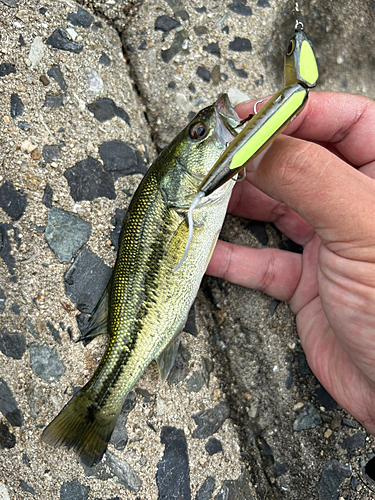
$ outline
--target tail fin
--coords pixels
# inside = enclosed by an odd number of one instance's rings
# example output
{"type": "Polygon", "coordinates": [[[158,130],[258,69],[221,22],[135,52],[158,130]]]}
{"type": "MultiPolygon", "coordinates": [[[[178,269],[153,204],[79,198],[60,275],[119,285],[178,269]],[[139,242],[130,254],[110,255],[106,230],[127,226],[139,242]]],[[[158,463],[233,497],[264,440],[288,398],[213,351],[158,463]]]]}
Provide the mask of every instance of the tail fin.
{"type": "Polygon", "coordinates": [[[108,410],[104,411],[88,396],[90,391],[83,388],[72,398],[55,418],[44,430],[41,437],[44,442],[53,446],[63,445],[69,449],[73,448],[79,457],[82,463],[90,467],[100,462],[101,459],[106,450],[110,438],[114,429],[118,415],[108,410]]]}

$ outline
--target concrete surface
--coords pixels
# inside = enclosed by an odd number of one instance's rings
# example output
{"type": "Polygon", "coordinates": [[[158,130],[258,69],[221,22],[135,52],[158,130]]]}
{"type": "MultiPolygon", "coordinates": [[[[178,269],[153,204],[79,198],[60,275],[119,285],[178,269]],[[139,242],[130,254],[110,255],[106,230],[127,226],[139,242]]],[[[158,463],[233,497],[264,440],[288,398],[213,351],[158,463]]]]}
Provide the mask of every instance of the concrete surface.
{"type": "MultiPolygon", "coordinates": [[[[74,1],[4,0],[0,4],[0,61],[14,66],[16,71],[0,77],[0,187],[10,181],[19,195],[27,195],[27,206],[18,219],[0,209],[0,219],[12,247],[6,261],[0,258],[0,286],[5,296],[5,308],[0,301],[1,330],[3,346],[7,335],[22,335],[16,348],[0,351],[0,377],[11,391],[23,420],[19,426],[12,416],[1,418],[0,434],[8,444],[0,450],[0,500],[29,498],[156,499],[161,496],[156,474],[166,448],[160,438],[163,426],[182,428],[187,441],[190,498],[267,499],[366,499],[375,497],[368,485],[361,480],[361,469],[374,452],[375,442],[355,420],[326,396],[305,363],[292,316],[286,304],[278,304],[264,294],[206,277],[196,302],[197,337],[185,333],[182,344],[188,352],[174,381],[160,387],[155,366],[151,365],[137,385],[136,403],[127,420],[128,444],[123,451],[110,446],[109,451],[127,463],[142,483],[137,491],[132,491],[109,469],[90,477],[72,453],[41,445],[40,432],[72,394],[73,388],[82,385],[94,370],[103,351],[104,338],[87,345],[73,343],[80,336],[75,317],[80,312],[67,296],[63,276],[72,263],[60,263],[46,241],[44,233],[49,209],[43,202],[47,182],[53,191],[51,205],[91,224],[92,230],[86,246],[111,267],[116,255],[110,239],[116,208],[126,208],[142,175],[121,176],[114,181],[116,198],[102,197],[80,201],[73,200],[64,172],[90,156],[101,162],[99,146],[107,141],[125,141],[135,146],[148,166],[157,152],[188,122],[188,117],[227,90],[239,100],[264,96],[277,90],[281,84],[283,48],[294,27],[294,1],[207,2],[179,0],[132,2],[96,1],[79,3],[95,17],[88,28],[69,23],[67,15],[78,11],[74,1]],[[192,415],[221,403],[229,404],[230,416],[215,434],[224,451],[210,456],[205,449],[206,440],[192,438],[196,425],[192,415]],[[36,346],[48,345],[65,369],[57,382],[39,377],[30,357],[36,346]],[[109,98],[128,114],[128,122],[117,116],[100,124],[86,106],[100,98],[109,98]],[[84,47],[79,54],[53,48],[45,43],[57,27],[75,29],[69,36],[84,47]],[[315,427],[299,431],[292,430],[302,411],[312,409],[319,418],[315,427]],[[155,20],[164,14],[181,24],[167,32],[155,30],[155,20]],[[196,392],[191,389],[197,377],[207,374],[206,358],[214,364],[209,383],[196,392]],[[235,52],[228,47],[238,36],[251,41],[251,52],[235,52]],[[67,86],[65,92],[48,72],[58,64],[67,86]],[[46,162],[44,146],[58,146],[59,158],[46,162]],[[200,488],[208,476],[216,479],[214,489],[204,497],[200,488]],[[62,96],[60,107],[46,107],[46,95],[62,96]],[[198,66],[209,70],[211,81],[206,81],[196,74],[198,66]],[[355,448],[342,447],[346,439],[358,434],[355,448]],[[176,55],[166,63],[162,53],[176,47],[176,55]],[[98,61],[103,52],[112,60],[108,67],[98,61]],[[18,127],[23,120],[32,126],[27,130],[18,127]],[[40,82],[40,75],[48,76],[49,84],[40,82]],[[90,81],[93,69],[101,78],[90,81]],[[16,94],[22,102],[24,111],[17,104],[16,94]],[[8,355],[18,351],[20,360],[8,355]],[[212,47],[217,42],[221,57],[212,47]]],[[[314,45],[320,67],[319,89],[362,93],[374,98],[374,5],[373,1],[331,2],[320,0],[299,2],[299,14],[314,45]]],[[[282,237],[271,225],[257,227],[228,216],[221,238],[251,246],[280,245],[282,237]]]]}

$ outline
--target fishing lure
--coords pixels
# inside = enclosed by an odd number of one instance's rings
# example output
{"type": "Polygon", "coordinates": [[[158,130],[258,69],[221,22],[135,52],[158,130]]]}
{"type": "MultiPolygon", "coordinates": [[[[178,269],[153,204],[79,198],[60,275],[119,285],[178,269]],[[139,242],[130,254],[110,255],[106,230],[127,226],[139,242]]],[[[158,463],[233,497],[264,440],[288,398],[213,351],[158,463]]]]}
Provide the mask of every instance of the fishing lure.
{"type": "MultiPolygon", "coordinates": [[[[318,78],[318,68],[312,46],[303,29],[303,25],[300,21],[296,21],[295,31],[294,35],[289,41],[284,63],[284,87],[271,97],[263,107],[241,123],[242,129],[229,145],[202,182],[198,193],[192,204],[188,219],[189,229],[193,221],[193,209],[198,205],[200,200],[214,191],[241,171],[247,162],[251,161],[260,153],[294,120],[303,109],[307,101],[309,90],[315,86],[318,78]]],[[[191,239],[189,238],[186,245],[184,254],[176,269],[181,266],[188,252],[191,239]]]]}

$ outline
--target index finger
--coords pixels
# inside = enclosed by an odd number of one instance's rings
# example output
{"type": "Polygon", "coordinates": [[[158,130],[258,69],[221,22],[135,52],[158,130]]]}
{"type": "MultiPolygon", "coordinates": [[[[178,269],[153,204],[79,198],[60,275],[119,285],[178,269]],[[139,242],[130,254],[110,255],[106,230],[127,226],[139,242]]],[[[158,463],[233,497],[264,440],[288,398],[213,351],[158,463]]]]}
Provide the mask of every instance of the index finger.
{"type": "MultiPolygon", "coordinates": [[[[330,92],[310,92],[308,100],[304,110],[286,129],[285,133],[299,138],[316,142],[332,143],[338,152],[344,156],[348,162],[358,167],[365,165],[375,160],[375,148],[373,144],[375,133],[375,101],[363,96],[330,92]]],[[[236,110],[240,117],[244,118],[253,112],[254,102],[245,102],[237,105],[236,110]]]]}

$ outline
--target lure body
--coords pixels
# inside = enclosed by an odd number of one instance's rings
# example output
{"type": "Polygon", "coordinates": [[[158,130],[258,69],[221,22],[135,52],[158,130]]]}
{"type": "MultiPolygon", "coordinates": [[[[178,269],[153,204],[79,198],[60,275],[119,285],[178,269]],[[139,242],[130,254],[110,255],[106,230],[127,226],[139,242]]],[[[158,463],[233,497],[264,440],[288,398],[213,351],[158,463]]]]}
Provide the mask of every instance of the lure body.
{"type": "Polygon", "coordinates": [[[89,466],[99,462],[104,453],[126,396],[146,367],[153,359],[157,360],[162,380],[165,380],[174,362],[181,333],[217,240],[225,215],[233,184],[229,183],[208,196],[194,211],[194,227],[189,253],[179,269],[175,269],[183,254],[188,236],[186,215],[200,184],[233,137],[240,120],[231,106],[227,97],[223,94],[215,104],[201,111],[161,154],[152,165],[135,193],[124,220],[118,255],[109,286],[98,305],[87,338],[106,332],[109,336],[108,347],[100,364],[90,380],[67,404],[59,414],[43,431],[42,440],[51,445],[64,445],[75,450],[83,463],[89,466]]]}
{"type": "Polygon", "coordinates": [[[247,162],[252,160],[272,142],[302,110],[307,102],[308,90],[316,85],[318,74],[317,65],[311,44],[302,29],[297,27],[294,36],[289,42],[284,65],[284,87],[273,96],[269,100],[246,124],[236,138],[229,146],[214,166],[212,170],[205,178],[200,188],[206,195],[211,193],[239,172],[247,162]]]}

